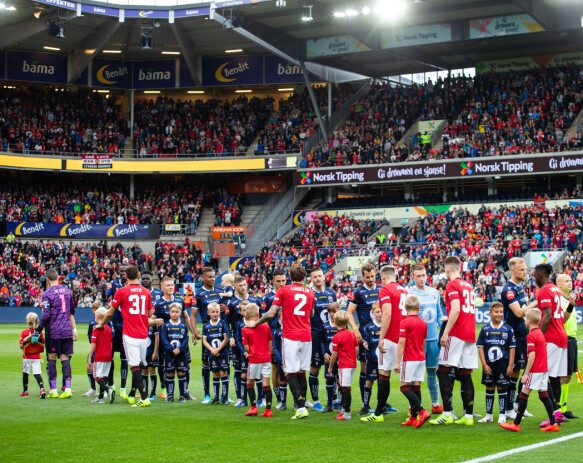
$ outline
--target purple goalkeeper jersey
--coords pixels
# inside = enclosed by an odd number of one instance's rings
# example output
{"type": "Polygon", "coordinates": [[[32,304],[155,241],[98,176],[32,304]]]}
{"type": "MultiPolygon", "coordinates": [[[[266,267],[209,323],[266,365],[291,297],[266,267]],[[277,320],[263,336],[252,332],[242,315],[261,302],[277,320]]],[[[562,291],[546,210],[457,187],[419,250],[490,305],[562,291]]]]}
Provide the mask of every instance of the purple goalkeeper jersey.
{"type": "Polygon", "coordinates": [[[72,292],[68,288],[61,286],[54,286],[45,291],[42,297],[42,314],[38,329],[39,331],[46,327],[51,339],[64,339],[73,337],[72,328],[70,320],[70,315],[75,315],[75,309],[72,292]]]}

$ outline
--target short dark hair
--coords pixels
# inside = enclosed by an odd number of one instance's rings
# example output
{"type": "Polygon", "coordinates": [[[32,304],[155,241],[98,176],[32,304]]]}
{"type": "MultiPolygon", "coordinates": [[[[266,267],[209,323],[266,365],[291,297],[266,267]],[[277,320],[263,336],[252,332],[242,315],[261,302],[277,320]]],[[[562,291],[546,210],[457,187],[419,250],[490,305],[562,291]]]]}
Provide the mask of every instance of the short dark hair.
{"type": "Polygon", "coordinates": [[[490,306],[490,310],[492,310],[496,308],[503,308],[504,306],[502,302],[500,301],[493,301],[490,306]]]}
{"type": "Polygon", "coordinates": [[[365,272],[375,271],[375,265],[370,262],[368,262],[362,266],[361,271],[364,275],[364,271],[365,272]]]}
{"type": "Polygon", "coordinates": [[[548,277],[550,277],[553,273],[553,266],[547,263],[542,263],[535,266],[535,272],[540,273],[548,277]]]}
{"type": "Polygon", "coordinates": [[[53,282],[58,280],[59,276],[58,272],[55,269],[51,268],[52,269],[47,270],[45,276],[46,274],[46,277],[49,281],[53,282]]]}
{"type": "Polygon", "coordinates": [[[277,276],[284,276],[286,275],[284,270],[280,269],[276,269],[273,273],[273,278],[275,278],[277,276]]]}
{"type": "Polygon", "coordinates": [[[142,278],[143,276],[148,275],[152,276],[152,273],[148,270],[146,270],[142,272],[141,273],[142,278]]]}
{"type": "Polygon", "coordinates": [[[126,275],[128,280],[134,280],[138,279],[139,275],[139,271],[137,267],[135,266],[128,266],[126,271],[126,275]]]}
{"type": "Polygon", "coordinates": [[[458,266],[458,268],[461,264],[461,263],[460,259],[456,256],[450,256],[445,259],[444,264],[447,266],[458,266]]]}
{"type": "Polygon", "coordinates": [[[303,282],[305,279],[307,274],[304,268],[300,266],[294,266],[289,270],[291,281],[294,282],[303,282]]]}
{"type": "Polygon", "coordinates": [[[246,278],[240,275],[236,277],[235,278],[233,283],[235,284],[239,283],[243,281],[246,281],[246,278]]]}
{"type": "Polygon", "coordinates": [[[201,275],[204,275],[208,273],[213,272],[214,274],[214,269],[211,267],[205,266],[207,267],[203,267],[201,271],[201,275]]]}

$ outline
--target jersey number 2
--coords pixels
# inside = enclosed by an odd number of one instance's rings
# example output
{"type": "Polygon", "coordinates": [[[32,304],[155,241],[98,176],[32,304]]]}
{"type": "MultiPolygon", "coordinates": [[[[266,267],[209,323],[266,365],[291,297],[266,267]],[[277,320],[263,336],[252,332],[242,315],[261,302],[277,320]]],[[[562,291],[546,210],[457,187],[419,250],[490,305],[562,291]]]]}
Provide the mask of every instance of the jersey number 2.
{"type": "Polygon", "coordinates": [[[146,305],[146,295],[134,295],[129,295],[128,299],[132,305],[129,308],[129,313],[134,315],[136,314],[145,315],[146,311],[145,307],[146,305]]]}
{"type": "Polygon", "coordinates": [[[303,309],[307,302],[307,296],[304,294],[299,293],[294,295],[294,299],[295,301],[299,301],[293,311],[293,314],[299,316],[305,316],[305,311],[301,309],[303,309]]]}

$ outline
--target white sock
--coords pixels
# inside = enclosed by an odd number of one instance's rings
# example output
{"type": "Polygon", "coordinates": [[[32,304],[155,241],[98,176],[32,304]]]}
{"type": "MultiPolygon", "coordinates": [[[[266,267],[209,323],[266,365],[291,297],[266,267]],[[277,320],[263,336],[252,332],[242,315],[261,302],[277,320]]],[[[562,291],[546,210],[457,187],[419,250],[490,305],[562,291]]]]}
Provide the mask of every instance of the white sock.
{"type": "Polygon", "coordinates": [[[473,415],[471,414],[465,414],[464,417],[467,418],[473,418],[473,415]]]}
{"type": "Polygon", "coordinates": [[[447,416],[452,416],[452,412],[450,411],[444,411],[444,415],[447,416]]]}

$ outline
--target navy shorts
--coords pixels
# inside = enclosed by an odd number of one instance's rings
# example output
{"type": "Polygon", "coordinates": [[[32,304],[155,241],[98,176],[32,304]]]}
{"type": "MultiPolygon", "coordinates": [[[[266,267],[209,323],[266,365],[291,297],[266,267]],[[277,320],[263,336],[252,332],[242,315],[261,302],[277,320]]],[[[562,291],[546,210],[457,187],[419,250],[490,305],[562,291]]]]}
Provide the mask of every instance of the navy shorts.
{"type": "Polygon", "coordinates": [[[185,352],[182,352],[176,356],[171,352],[165,352],[164,360],[165,362],[165,370],[169,372],[177,371],[184,372],[188,371],[188,366],[186,354],[185,352]]]}
{"type": "Polygon", "coordinates": [[[365,374],[366,376],[366,380],[371,381],[376,381],[378,378],[378,360],[368,358],[366,361],[366,369],[365,374]]]}
{"type": "Polygon", "coordinates": [[[522,370],[526,367],[527,359],[527,345],[526,338],[516,338],[515,356],[514,371],[522,370]]]}
{"type": "Polygon", "coordinates": [[[151,350],[147,350],[146,357],[146,365],[141,367],[146,367],[150,368],[157,367],[158,365],[158,360],[153,361],[152,358],[153,353],[153,349],[151,350]]]}
{"type": "Polygon", "coordinates": [[[233,358],[233,364],[234,370],[240,370],[242,374],[247,372],[248,361],[244,356],[240,355],[235,355],[233,358]]]}
{"type": "Polygon", "coordinates": [[[210,371],[215,372],[224,371],[228,371],[229,367],[229,357],[226,355],[220,355],[217,357],[209,356],[209,361],[210,371]]]}
{"type": "Polygon", "coordinates": [[[115,327],[113,338],[113,352],[119,352],[120,354],[120,358],[122,359],[126,359],[125,351],[123,343],[123,334],[122,332],[123,328],[121,327],[115,327]]]}
{"type": "Polygon", "coordinates": [[[317,332],[312,331],[311,335],[312,339],[312,343],[311,366],[314,367],[320,367],[324,364],[324,360],[322,351],[322,347],[323,333],[317,332]]]}
{"type": "Polygon", "coordinates": [[[48,337],[46,343],[47,354],[66,355],[68,356],[73,355],[73,347],[74,343],[72,338],[55,339],[48,337]]]}
{"type": "Polygon", "coordinates": [[[506,387],[509,383],[507,373],[508,366],[509,364],[508,359],[502,359],[492,363],[488,362],[488,366],[492,369],[492,374],[486,375],[483,371],[482,378],[482,384],[486,386],[497,386],[506,387]]]}
{"type": "Polygon", "coordinates": [[[329,375],[328,368],[329,368],[329,364],[325,364],[325,377],[327,380],[332,379],[333,379],[336,381],[338,378],[338,363],[335,363],[334,367],[333,368],[333,374],[331,375],[329,375]]]}
{"type": "MultiPolygon", "coordinates": [[[[366,362],[367,358],[367,351],[363,346],[362,342],[360,343],[359,344],[359,352],[357,358],[358,361],[362,362],[366,362]]],[[[364,339],[364,334],[362,330],[365,327],[362,324],[362,329],[359,326],[359,331],[360,333],[363,337],[364,339]]]]}

